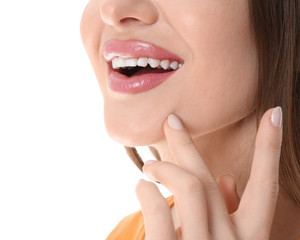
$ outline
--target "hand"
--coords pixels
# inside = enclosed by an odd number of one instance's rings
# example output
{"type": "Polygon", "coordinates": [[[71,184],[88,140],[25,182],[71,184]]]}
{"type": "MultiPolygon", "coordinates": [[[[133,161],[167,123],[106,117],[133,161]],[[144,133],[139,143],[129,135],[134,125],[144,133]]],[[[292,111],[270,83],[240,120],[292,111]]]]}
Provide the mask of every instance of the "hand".
{"type": "Polygon", "coordinates": [[[175,230],[169,205],[154,183],[142,180],[137,184],[136,191],[144,218],[146,236],[147,240],[182,240],[231,239],[249,239],[262,240],[269,239],[270,232],[273,220],[279,190],[278,175],[282,136],[282,127],[275,127],[270,120],[273,109],[269,109],[262,118],[256,138],[254,156],[250,176],[237,210],[230,215],[218,184],[199,153],[190,136],[183,126],[179,119],[172,114],[164,124],[164,130],[169,147],[176,164],[163,161],[150,161],[144,165],[143,172],[152,179],[159,182],[168,188],[174,195],[175,204],[181,225],[179,229],[175,230]]]}

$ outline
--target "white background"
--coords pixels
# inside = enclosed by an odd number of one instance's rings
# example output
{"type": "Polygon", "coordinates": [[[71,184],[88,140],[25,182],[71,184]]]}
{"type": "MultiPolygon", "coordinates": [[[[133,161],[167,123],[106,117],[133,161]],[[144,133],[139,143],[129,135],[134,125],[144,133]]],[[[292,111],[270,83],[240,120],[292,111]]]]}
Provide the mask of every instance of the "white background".
{"type": "MultiPolygon", "coordinates": [[[[17,239],[57,239],[104,239],[114,227],[123,217],[140,208],[135,192],[136,183],[143,176],[127,156],[123,147],[109,138],[105,130],[103,119],[103,103],[101,93],[92,69],[81,42],[79,30],[80,17],[88,0],[9,0],[0,2],[0,240],[17,239]]],[[[141,155],[149,159],[152,155],[141,155]]]]}

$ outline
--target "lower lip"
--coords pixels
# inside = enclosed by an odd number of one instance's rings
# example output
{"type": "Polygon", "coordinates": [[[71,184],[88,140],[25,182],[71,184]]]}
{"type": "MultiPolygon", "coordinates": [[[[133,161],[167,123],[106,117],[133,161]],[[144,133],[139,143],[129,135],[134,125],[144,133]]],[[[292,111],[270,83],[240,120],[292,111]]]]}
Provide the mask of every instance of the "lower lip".
{"type": "Polygon", "coordinates": [[[109,67],[108,80],[109,86],[112,90],[118,92],[122,93],[133,94],[149,90],[156,87],[166,80],[166,79],[176,71],[172,71],[164,73],[152,73],[140,75],[129,77],[118,72],[113,70],[113,69],[110,65],[109,67]]]}

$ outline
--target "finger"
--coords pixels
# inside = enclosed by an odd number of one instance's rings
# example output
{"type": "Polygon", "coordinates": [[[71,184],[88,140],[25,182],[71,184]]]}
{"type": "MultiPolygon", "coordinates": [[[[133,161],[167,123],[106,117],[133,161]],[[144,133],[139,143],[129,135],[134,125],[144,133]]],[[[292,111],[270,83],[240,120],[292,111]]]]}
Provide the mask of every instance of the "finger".
{"type": "Polygon", "coordinates": [[[231,214],[237,210],[239,205],[240,199],[237,193],[236,188],[236,184],[234,179],[233,176],[232,176],[228,174],[228,175],[221,176],[218,180],[218,184],[223,197],[227,208],[228,213],[231,214]]]}
{"type": "Polygon", "coordinates": [[[208,181],[216,182],[202,158],[192,139],[189,134],[184,127],[183,124],[179,118],[173,114],[170,114],[164,124],[164,130],[165,134],[168,144],[170,150],[176,162],[177,163],[186,170],[190,172],[195,175],[205,175],[208,181]]]}
{"type": "Polygon", "coordinates": [[[176,235],[170,209],[166,199],[164,198],[155,184],[141,179],[138,183],[136,187],[136,194],[140,203],[142,212],[144,219],[146,238],[148,240],[166,239],[167,240],[176,240],[176,235]]]}
{"type": "MultiPolygon", "coordinates": [[[[238,213],[243,216],[247,214],[247,228],[256,231],[264,225],[263,229],[270,230],[273,220],[278,195],[279,187],[278,181],[279,175],[279,165],[282,137],[282,126],[276,127],[272,122],[272,118],[278,123],[282,122],[281,117],[281,108],[277,108],[273,109],[270,109],[263,115],[256,138],[254,156],[250,176],[239,207],[238,213]]],[[[240,219],[246,221],[242,216],[240,219]]]]}
{"type": "Polygon", "coordinates": [[[160,182],[174,194],[175,206],[180,219],[182,239],[198,239],[200,235],[205,239],[209,238],[208,218],[206,202],[205,191],[200,179],[183,169],[173,163],[162,161],[151,161],[149,162],[145,162],[143,169],[144,173],[152,179],[160,182]]]}
{"type": "Polygon", "coordinates": [[[210,231],[217,235],[225,233],[221,231],[217,231],[214,229],[220,229],[224,226],[227,226],[226,222],[229,223],[229,218],[227,213],[227,209],[216,181],[199,152],[189,134],[184,127],[181,121],[175,115],[171,114],[168,119],[164,124],[164,130],[167,141],[171,152],[178,165],[187,171],[198,177],[203,185],[207,202],[208,214],[208,226],[211,228],[210,231]],[[214,228],[215,226],[219,226],[219,228],[214,228]]]}

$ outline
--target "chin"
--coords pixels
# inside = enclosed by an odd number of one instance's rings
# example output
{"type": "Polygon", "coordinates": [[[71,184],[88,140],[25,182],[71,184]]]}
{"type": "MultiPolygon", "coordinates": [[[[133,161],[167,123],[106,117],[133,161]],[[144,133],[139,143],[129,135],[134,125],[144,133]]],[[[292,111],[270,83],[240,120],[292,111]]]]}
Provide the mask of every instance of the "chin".
{"type": "Polygon", "coordinates": [[[106,130],[111,139],[112,139],[116,142],[125,146],[132,147],[145,146],[149,146],[158,142],[159,142],[165,138],[163,131],[163,121],[158,124],[157,121],[153,121],[155,119],[151,119],[152,121],[142,121],[138,122],[136,121],[132,122],[128,121],[119,121],[115,118],[110,118],[106,116],[105,118],[105,124],[106,130]]]}

